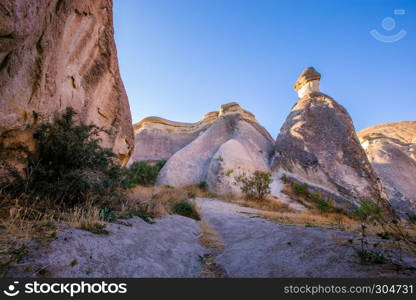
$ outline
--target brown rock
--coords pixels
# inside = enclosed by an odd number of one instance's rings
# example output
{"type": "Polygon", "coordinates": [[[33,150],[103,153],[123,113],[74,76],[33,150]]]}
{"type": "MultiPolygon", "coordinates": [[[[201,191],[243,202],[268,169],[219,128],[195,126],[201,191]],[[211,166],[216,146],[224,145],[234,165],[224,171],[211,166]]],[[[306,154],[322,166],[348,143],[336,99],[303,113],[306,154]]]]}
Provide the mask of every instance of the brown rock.
{"type": "MultiPolygon", "coordinates": [[[[276,173],[284,170],[287,176],[319,188],[333,194],[336,200],[356,204],[361,200],[373,200],[381,197],[381,187],[377,178],[356,135],[353,123],[347,111],[332,98],[320,92],[314,92],[306,95],[298,100],[283,125],[276,141],[275,155],[272,167],[276,173]]],[[[318,78],[318,73],[313,69],[306,69],[297,83],[306,81],[312,78],[318,78]]]]}
{"type": "Polygon", "coordinates": [[[34,125],[44,120],[51,120],[55,114],[60,112],[68,106],[73,107],[79,114],[80,120],[86,123],[93,123],[111,131],[111,134],[102,134],[103,146],[112,148],[122,163],[126,164],[133,148],[133,132],[128,101],[119,73],[116,49],[113,35],[112,0],[54,0],[36,1],[24,0],[20,1],[6,0],[0,3],[0,119],[0,133],[8,132],[12,134],[12,139],[25,138],[26,125],[34,125]]]}
{"type": "Polygon", "coordinates": [[[301,89],[306,83],[311,82],[309,81],[320,80],[321,78],[321,74],[314,69],[313,67],[309,67],[304,70],[298,78],[294,85],[294,89],[297,91],[301,89]]]}

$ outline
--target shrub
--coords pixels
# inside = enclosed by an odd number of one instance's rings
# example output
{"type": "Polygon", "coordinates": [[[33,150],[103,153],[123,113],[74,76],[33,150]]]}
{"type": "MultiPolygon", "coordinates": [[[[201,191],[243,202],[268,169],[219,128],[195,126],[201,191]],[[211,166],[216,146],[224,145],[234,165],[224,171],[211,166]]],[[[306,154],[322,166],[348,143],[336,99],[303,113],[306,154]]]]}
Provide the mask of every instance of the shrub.
{"type": "Polygon", "coordinates": [[[200,217],[198,212],[195,206],[196,205],[192,203],[187,201],[183,201],[174,205],[173,210],[174,213],[180,215],[191,218],[196,220],[200,220],[200,217]]]}
{"type": "Polygon", "coordinates": [[[142,161],[135,162],[128,168],[128,179],[124,181],[125,186],[131,188],[137,185],[152,186],[156,183],[157,176],[164,165],[167,161],[161,160],[152,165],[147,163],[148,162],[142,161]]]}
{"type": "Polygon", "coordinates": [[[206,181],[202,181],[198,183],[198,188],[199,188],[204,191],[206,191],[208,188],[208,183],[206,181]]]}
{"type": "Polygon", "coordinates": [[[379,251],[374,251],[362,249],[358,250],[357,251],[357,255],[360,259],[360,262],[363,264],[381,264],[385,263],[386,259],[383,253],[379,251]]]}
{"type": "Polygon", "coordinates": [[[381,210],[377,203],[373,201],[367,200],[363,201],[362,200],[360,207],[356,209],[353,213],[353,216],[358,219],[362,221],[367,221],[376,220],[380,217],[381,213],[381,210]]]}
{"type": "Polygon", "coordinates": [[[298,195],[305,196],[309,193],[308,190],[308,186],[305,182],[303,185],[298,184],[294,184],[293,189],[294,187],[294,192],[298,195]]]}
{"type": "Polygon", "coordinates": [[[44,124],[34,129],[35,151],[30,151],[22,147],[21,152],[21,158],[25,166],[22,173],[13,168],[8,168],[10,180],[2,184],[5,191],[16,195],[25,194],[34,200],[45,199],[51,200],[56,203],[72,206],[85,202],[87,198],[97,200],[105,196],[116,196],[122,187],[122,181],[124,177],[124,170],[116,163],[115,154],[109,149],[101,147],[99,135],[106,131],[94,125],[76,124],[74,118],[77,114],[72,108],[68,107],[62,116],[56,118],[54,122],[44,124]]]}
{"type": "Polygon", "coordinates": [[[412,224],[416,224],[416,214],[409,214],[408,217],[409,222],[412,224]]]}
{"type": "Polygon", "coordinates": [[[99,212],[99,215],[102,220],[106,222],[112,222],[116,221],[117,218],[114,213],[110,207],[105,206],[101,208],[99,212]]]}
{"type": "Polygon", "coordinates": [[[272,176],[270,172],[255,171],[250,177],[245,174],[235,177],[236,184],[239,184],[242,192],[248,200],[252,200],[261,201],[265,200],[267,196],[271,193],[270,185],[272,182],[272,176]]]}

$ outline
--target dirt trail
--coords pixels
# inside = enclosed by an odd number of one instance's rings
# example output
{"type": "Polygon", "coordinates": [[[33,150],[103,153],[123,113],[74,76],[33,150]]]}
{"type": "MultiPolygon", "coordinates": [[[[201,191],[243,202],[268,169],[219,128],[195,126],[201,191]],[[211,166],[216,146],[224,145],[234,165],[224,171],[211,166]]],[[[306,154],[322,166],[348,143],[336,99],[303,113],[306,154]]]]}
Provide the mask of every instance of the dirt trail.
{"type": "Polygon", "coordinates": [[[360,277],[399,276],[392,270],[386,270],[386,265],[361,265],[353,247],[347,242],[358,234],[327,229],[277,224],[256,216],[260,211],[253,209],[239,206],[234,204],[200,197],[197,201],[203,219],[219,233],[226,246],[221,252],[217,254],[215,262],[224,269],[229,277],[360,277]]]}
{"type": "Polygon", "coordinates": [[[403,273],[398,274],[387,265],[361,265],[355,251],[348,242],[358,234],[320,228],[276,224],[257,216],[260,211],[213,199],[199,198],[196,201],[202,216],[201,222],[177,215],[166,216],[155,220],[155,224],[149,224],[136,217],[127,220],[130,226],[111,223],[107,224],[108,235],[99,235],[73,228],[62,228],[55,240],[47,246],[40,246],[31,250],[30,255],[21,261],[18,267],[10,271],[8,276],[25,277],[39,276],[54,277],[356,277],[403,276],[403,273]],[[202,237],[209,237],[208,230],[214,233],[205,243],[201,241],[202,237]],[[222,243],[216,243],[216,236],[222,243]]]}

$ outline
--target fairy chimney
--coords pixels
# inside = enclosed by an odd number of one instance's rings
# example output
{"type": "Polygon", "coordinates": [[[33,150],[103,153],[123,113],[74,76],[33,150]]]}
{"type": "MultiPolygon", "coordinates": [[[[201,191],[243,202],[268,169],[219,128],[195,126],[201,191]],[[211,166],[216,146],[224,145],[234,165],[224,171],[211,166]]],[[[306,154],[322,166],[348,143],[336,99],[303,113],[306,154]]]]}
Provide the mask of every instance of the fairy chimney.
{"type": "Polygon", "coordinates": [[[319,88],[320,82],[321,74],[314,69],[313,67],[309,67],[304,70],[299,77],[296,82],[294,86],[294,88],[298,93],[298,97],[301,98],[309,94],[316,92],[320,92],[320,86],[319,88]]]}

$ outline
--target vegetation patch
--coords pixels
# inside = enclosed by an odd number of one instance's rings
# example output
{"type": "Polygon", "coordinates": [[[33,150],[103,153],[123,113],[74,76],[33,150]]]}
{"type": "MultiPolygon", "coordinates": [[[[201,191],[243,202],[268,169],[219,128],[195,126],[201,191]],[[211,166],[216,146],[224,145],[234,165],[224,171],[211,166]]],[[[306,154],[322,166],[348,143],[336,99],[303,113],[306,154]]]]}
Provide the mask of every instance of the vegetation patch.
{"type": "Polygon", "coordinates": [[[166,162],[165,160],[160,160],[153,164],[143,161],[134,162],[128,169],[128,174],[127,178],[124,182],[124,185],[129,188],[134,187],[138,185],[147,186],[153,186],[156,182],[157,177],[161,169],[162,169],[166,162]]]}
{"type": "Polygon", "coordinates": [[[198,221],[200,220],[200,216],[198,212],[194,203],[187,201],[182,201],[184,202],[180,202],[174,205],[173,210],[174,213],[179,215],[194,219],[198,221]]]}
{"type": "Polygon", "coordinates": [[[235,177],[235,183],[240,186],[240,188],[246,199],[250,200],[263,201],[269,196],[271,192],[270,185],[272,182],[272,174],[268,172],[256,171],[251,175],[242,174],[235,177]]]}
{"type": "Polygon", "coordinates": [[[105,130],[94,125],[79,124],[75,119],[77,113],[71,108],[67,108],[62,116],[57,117],[54,122],[46,123],[34,129],[33,137],[35,142],[35,149],[32,151],[22,145],[10,147],[3,146],[3,150],[17,155],[24,168],[20,170],[10,165],[5,161],[2,162],[3,168],[8,174],[1,183],[1,188],[7,193],[18,197],[23,194],[33,202],[48,201],[56,205],[72,207],[87,201],[99,201],[104,197],[108,199],[118,197],[125,175],[123,169],[119,166],[114,153],[109,149],[103,148],[100,144],[100,134],[106,133],[105,130]]]}

